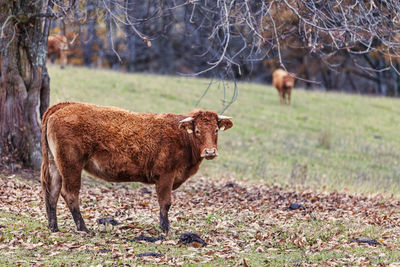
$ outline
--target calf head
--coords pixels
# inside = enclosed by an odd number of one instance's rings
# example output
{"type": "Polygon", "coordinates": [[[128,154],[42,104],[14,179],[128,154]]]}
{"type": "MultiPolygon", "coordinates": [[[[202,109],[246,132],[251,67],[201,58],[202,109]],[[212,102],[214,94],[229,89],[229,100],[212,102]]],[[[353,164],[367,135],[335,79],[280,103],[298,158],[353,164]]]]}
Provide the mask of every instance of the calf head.
{"type": "Polygon", "coordinates": [[[283,79],[284,83],[283,83],[285,88],[293,88],[294,86],[294,77],[292,77],[292,76],[288,74],[289,75],[286,75],[283,79]]]}
{"type": "Polygon", "coordinates": [[[208,160],[215,158],[218,154],[217,144],[218,138],[218,134],[219,130],[226,130],[232,127],[233,123],[230,117],[223,116],[211,111],[205,111],[202,110],[191,113],[190,116],[184,119],[179,122],[179,128],[185,131],[189,134],[193,136],[194,146],[201,158],[205,158],[208,160]]]}

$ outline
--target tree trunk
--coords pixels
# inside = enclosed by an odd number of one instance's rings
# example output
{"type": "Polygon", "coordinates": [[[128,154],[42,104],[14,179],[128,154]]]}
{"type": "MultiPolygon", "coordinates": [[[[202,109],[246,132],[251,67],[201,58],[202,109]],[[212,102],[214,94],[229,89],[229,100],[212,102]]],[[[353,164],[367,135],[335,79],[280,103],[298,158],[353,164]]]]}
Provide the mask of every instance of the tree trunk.
{"type": "Polygon", "coordinates": [[[47,39],[50,21],[40,16],[48,1],[10,0],[0,2],[0,23],[4,28],[4,35],[0,42],[2,60],[1,65],[0,104],[0,154],[2,163],[13,169],[15,163],[22,166],[39,169],[41,162],[40,131],[41,118],[49,103],[49,78],[46,66],[47,39]]]}
{"type": "MultiPolygon", "coordinates": [[[[396,71],[392,70],[392,77],[393,81],[394,95],[395,97],[399,97],[400,91],[400,75],[398,75],[396,71]]],[[[396,64],[395,66],[396,70],[399,70],[400,68],[400,64],[396,64]]]]}
{"type": "Polygon", "coordinates": [[[83,47],[84,53],[84,62],[86,66],[91,67],[92,65],[93,47],[96,42],[97,37],[96,28],[97,15],[96,8],[96,1],[92,0],[88,0],[86,3],[87,12],[88,18],[88,22],[86,26],[86,40],[83,47]]]}

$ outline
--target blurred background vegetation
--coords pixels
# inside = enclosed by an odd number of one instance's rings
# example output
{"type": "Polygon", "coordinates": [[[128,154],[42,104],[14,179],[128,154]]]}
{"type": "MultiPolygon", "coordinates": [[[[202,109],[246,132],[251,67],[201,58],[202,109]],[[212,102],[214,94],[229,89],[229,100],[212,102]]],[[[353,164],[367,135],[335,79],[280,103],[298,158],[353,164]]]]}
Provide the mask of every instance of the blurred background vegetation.
{"type": "MultiPolygon", "coordinates": [[[[368,24],[368,8],[375,6],[375,13],[372,17],[386,16],[391,28],[398,22],[395,18],[398,11],[390,9],[389,3],[377,3],[362,1],[352,7],[352,1],[345,1],[341,4],[331,1],[322,4],[311,1],[286,1],[289,3],[273,3],[258,1],[251,1],[249,14],[241,10],[243,3],[234,3],[230,10],[231,35],[226,53],[234,63],[231,67],[229,62],[202,75],[204,77],[220,77],[225,68],[233,68],[227,78],[264,83],[271,83],[273,71],[282,64],[301,79],[297,81],[297,86],[308,89],[317,89],[343,91],[390,96],[398,96],[400,92],[400,77],[398,73],[400,65],[395,46],[399,37],[398,30],[391,31],[390,35],[393,42],[389,44],[385,42],[386,29],[374,29],[387,23],[372,21],[368,24]],[[269,8],[260,21],[253,21],[257,34],[243,27],[241,19],[252,16],[257,17],[264,8],[269,8]],[[340,13],[332,15],[330,9],[335,10],[334,3],[344,9],[350,26],[344,26],[340,13]],[[310,23],[301,19],[308,16],[313,17],[314,22],[330,28],[326,31],[320,30],[318,25],[310,27],[310,23]],[[317,13],[312,15],[316,9],[325,20],[318,21],[317,13]],[[261,34],[262,39],[256,40],[251,35],[261,34]],[[291,5],[295,6],[296,10],[290,9],[291,5]],[[364,21],[356,16],[364,16],[364,21]]],[[[82,66],[107,68],[132,72],[148,72],[162,74],[190,74],[200,72],[210,67],[210,62],[217,60],[225,43],[226,32],[222,32],[223,25],[220,15],[206,12],[199,7],[188,5],[168,4],[161,1],[115,1],[111,0],[101,1],[88,0],[80,2],[79,8],[82,16],[67,16],[62,20],[57,20],[52,24],[51,33],[66,35],[70,41],[74,40],[67,57],[70,64],[82,66]],[[126,6],[130,16],[125,17],[121,9],[126,6]]]]}

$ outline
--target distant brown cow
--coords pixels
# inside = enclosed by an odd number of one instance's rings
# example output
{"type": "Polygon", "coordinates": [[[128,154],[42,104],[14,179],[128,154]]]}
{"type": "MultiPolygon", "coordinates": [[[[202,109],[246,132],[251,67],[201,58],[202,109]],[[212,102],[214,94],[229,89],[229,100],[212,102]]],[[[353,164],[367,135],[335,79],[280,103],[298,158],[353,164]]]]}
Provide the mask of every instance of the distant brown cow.
{"type": "Polygon", "coordinates": [[[61,34],[57,34],[59,35],[52,35],[48,37],[48,50],[47,54],[48,58],[52,59],[52,63],[55,56],[56,57],[60,58],[61,68],[64,68],[67,63],[67,55],[69,47],[68,46],[68,42],[67,37],[61,34]]]}
{"type": "Polygon", "coordinates": [[[214,112],[201,110],[193,112],[189,115],[136,113],[113,107],[106,107],[81,103],[70,103],[66,102],[52,106],[45,112],[42,122],[42,148],[43,158],[41,174],[41,179],[50,231],[58,231],[56,209],[59,193],[63,196],[76,224],[78,231],[89,232],[80,213],[79,204],[79,193],[81,185],[81,174],[83,169],[96,177],[112,182],[140,182],[155,185],[160,207],[160,225],[162,230],[168,233],[169,229],[168,213],[171,203],[171,191],[176,189],[191,176],[197,172],[203,159],[214,159],[218,154],[217,145],[218,131],[230,129],[234,125],[229,117],[221,116],[214,112]]]}
{"type": "Polygon", "coordinates": [[[291,97],[291,93],[294,87],[294,82],[295,80],[292,74],[290,74],[284,70],[282,69],[278,69],[273,72],[273,85],[278,91],[279,96],[281,105],[282,104],[286,104],[290,105],[291,97]]]}

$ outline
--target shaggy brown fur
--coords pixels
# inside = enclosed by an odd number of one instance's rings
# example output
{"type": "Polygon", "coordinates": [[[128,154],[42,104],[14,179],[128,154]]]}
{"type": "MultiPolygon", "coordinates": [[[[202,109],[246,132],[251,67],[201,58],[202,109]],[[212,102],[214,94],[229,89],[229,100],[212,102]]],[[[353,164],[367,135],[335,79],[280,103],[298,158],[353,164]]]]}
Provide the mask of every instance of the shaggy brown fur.
{"type": "Polygon", "coordinates": [[[56,57],[60,58],[61,68],[65,68],[64,67],[67,63],[68,43],[67,37],[63,35],[59,34],[60,35],[52,35],[48,37],[48,50],[47,54],[48,58],[52,58],[56,56],[56,57]]]}
{"type": "Polygon", "coordinates": [[[278,69],[273,72],[273,85],[278,91],[279,96],[281,105],[282,104],[286,104],[290,105],[291,97],[291,93],[294,87],[294,81],[295,81],[294,77],[284,70],[280,69],[278,69]]]}
{"type": "Polygon", "coordinates": [[[171,191],[177,188],[198,170],[203,158],[212,159],[218,155],[217,147],[218,129],[230,129],[234,125],[230,119],[219,117],[215,112],[199,110],[187,115],[136,113],[112,107],[106,107],[89,104],[77,103],[60,103],[49,108],[44,115],[42,122],[42,146],[43,158],[41,178],[49,224],[50,231],[58,231],[56,215],[56,206],[60,192],[72,214],[79,231],[88,231],[79,209],[79,193],[81,185],[81,174],[83,169],[96,177],[113,182],[139,182],[151,184],[155,184],[160,208],[160,224],[163,231],[169,232],[168,211],[171,204],[171,191]],[[180,121],[191,116],[193,121],[180,121]]]}

